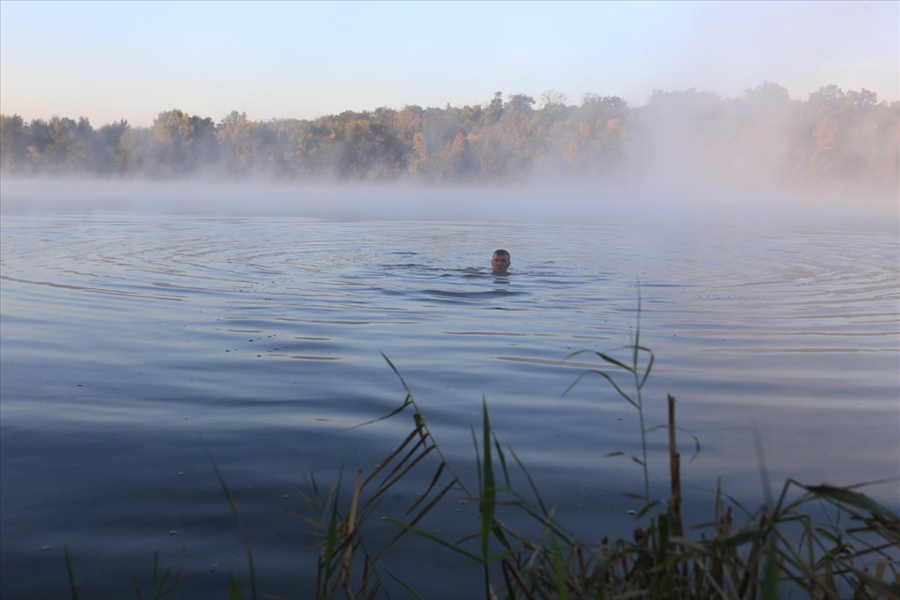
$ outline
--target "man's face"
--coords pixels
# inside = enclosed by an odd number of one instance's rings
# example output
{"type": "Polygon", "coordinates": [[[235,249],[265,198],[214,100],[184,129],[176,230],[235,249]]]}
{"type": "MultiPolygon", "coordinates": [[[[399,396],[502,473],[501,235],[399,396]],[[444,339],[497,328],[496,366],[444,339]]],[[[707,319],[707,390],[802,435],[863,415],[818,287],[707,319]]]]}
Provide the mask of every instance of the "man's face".
{"type": "Polygon", "coordinates": [[[510,264],[510,259],[509,255],[495,254],[492,257],[491,263],[493,272],[496,273],[501,273],[505,274],[510,264]]]}

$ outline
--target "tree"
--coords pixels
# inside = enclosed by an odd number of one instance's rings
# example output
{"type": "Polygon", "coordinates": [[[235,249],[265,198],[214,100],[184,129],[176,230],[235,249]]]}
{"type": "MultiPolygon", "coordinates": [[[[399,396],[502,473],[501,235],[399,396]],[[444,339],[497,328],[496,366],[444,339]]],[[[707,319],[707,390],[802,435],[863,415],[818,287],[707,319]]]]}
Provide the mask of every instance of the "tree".
{"type": "Polygon", "coordinates": [[[743,97],[744,101],[756,105],[782,105],[786,104],[790,101],[788,90],[772,82],[767,81],[756,88],[745,90],[743,97]]]}
{"type": "Polygon", "coordinates": [[[844,92],[836,85],[831,84],[820,88],[809,95],[809,105],[815,108],[838,109],[844,96],[844,92]]]}
{"type": "Polygon", "coordinates": [[[201,164],[210,164],[216,157],[215,126],[211,119],[194,116],[190,116],[178,109],[174,109],[159,113],[152,126],[156,143],[157,171],[160,176],[173,177],[189,173],[201,164]]]}
{"type": "Polygon", "coordinates": [[[26,167],[29,133],[22,117],[17,114],[10,116],[0,114],[0,169],[7,171],[20,170],[26,167]]]}
{"type": "Polygon", "coordinates": [[[115,123],[106,125],[95,131],[85,149],[88,156],[88,164],[92,173],[103,175],[121,174],[124,170],[124,164],[120,156],[122,149],[121,141],[123,137],[131,127],[125,119],[115,123]]]}
{"type": "Polygon", "coordinates": [[[533,105],[535,104],[535,100],[530,96],[523,94],[514,94],[510,96],[506,106],[507,112],[512,112],[514,116],[520,118],[530,116],[533,111],[533,105]]]}
{"type": "Polygon", "coordinates": [[[546,91],[541,94],[541,99],[543,103],[543,108],[546,109],[559,106],[565,106],[568,102],[568,97],[562,93],[552,89],[546,91]]]}
{"type": "Polygon", "coordinates": [[[248,119],[246,113],[233,111],[221,120],[215,131],[215,136],[225,162],[223,171],[229,176],[236,176],[245,175],[253,168],[258,150],[258,140],[255,135],[257,124],[248,119]]]}
{"type": "Polygon", "coordinates": [[[490,124],[495,122],[501,118],[504,112],[503,95],[501,91],[497,91],[484,112],[485,123],[490,124]]]}
{"type": "Polygon", "coordinates": [[[82,117],[77,122],[69,118],[54,116],[49,121],[33,120],[29,125],[31,142],[27,148],[27,158],[35,170],[57,174],[84,172],[87,162],[84,149],[93,131],[88,119],[82,117]]]}

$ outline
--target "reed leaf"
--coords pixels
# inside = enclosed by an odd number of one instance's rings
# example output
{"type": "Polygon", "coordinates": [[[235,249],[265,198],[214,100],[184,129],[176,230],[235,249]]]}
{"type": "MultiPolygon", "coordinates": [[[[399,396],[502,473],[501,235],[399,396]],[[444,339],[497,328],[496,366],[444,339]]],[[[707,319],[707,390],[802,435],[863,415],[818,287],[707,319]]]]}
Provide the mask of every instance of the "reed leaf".
{"type": "Polygon", "coordinates": [[[601,377],[607,381],[619,394],[623,398],[636,408],[639,408],[639,404],[630,396],[615,382],[611,376],[603,371],[594,369],[583,373],[571,384],[565,390],[562,395],[564,397],[575,387],[579,384],[582,379],[588,375],[593,374],[601,377]]]}
{"type": "MultiPolygon", "coordinates": [[[[688,430],[680,426],[676,426],[676,430],[686,434],[692,438],[694,442],[694,450],[688,462],[693,462],[699,455],[701,451],[701,443],[699,437],[688,430]]],[[[655,431],[668,429],[668,425],[660,424],[647,429],[647,433],[655,432],[655,431]]]]}
{"type": "MultiPolygon", "coordinates": [[[[643,376],[642,376],[638,385],[638,389],[643,389],[651,373],[653,366],[655,362],[655,356],[653,352],[648,348],[644,347],[636,347],[638,350],[643,351],[649,354],[649,358],[648,363],[644,370],[643,376]]],[[[634,369],[635,373],[637,370],[637,358],[634,369]]]]}
{"type": "Polygon", "coordinates": [[[424,600],[422,596],[407,583],[402,579],[385,566],[381,565],[381,569],[385,571],[389,577],[395,581],[408,593],[414,598],[418,600],[424,600]]]}
{"type": "Polygon", "coordinates": [[[243,600],[243,598],[240,586],[232,572],[229,578],[229,596],[230,600],[243,600]]]}
{"type": "MultiPolygon", "coordinates": [[[[376,555],[377,559],[409,530],[417,532],[421,531],[414,528],[414,526],[456,485],[456,481],[452,481],[440,492],[411,520],[409,524],[404,524],[404,529],[397,533],[390,541],[386,543],[383,549],[376,555]]],[[[394,519],[387,518],[392,522],[400,522],[394,519]]]]}
{"type": "Polygon", "coordinates": [[[552,554],[553,566],[554,570],[557,594],[560,600],[568,600],[568,591],[562,559],[558,543],[555,536],[551,534],[552,554]]]}
{"type": "Polygon", "coordinates": [[[482,556],[486,561],[488,554],[489,537],[494,524],[494,516],[496,508],[496,486],[494,477],[491,447],[491,433],[486,401],[483,398],[483,436],[482,445],[484,454],[482,472],[483,481],[480,487],[482,494],[480,498],[481,522],[480,533],[482,556]]]}
{"type": "Polygon", "coordinates": [[[633,372],[633,368],[630,366],[618,360],[607,354],[601,352],[585,350],[578,350],[567,355],[566,360],[568,360],[576,356],[583,354],[593,354],[603,361],[618,367],[630,373],[633,372]]]}
{"type": "Polygon", "coordinates": [[[78,600],[79,598],[75,582],[74,571],[67,546],[68,545],[63,545],[65,563],[67,571],[68,581],[72,600],[78,600]]]}
{"type": "Polygon", "coordinates": [[[660,501],[653,501],[648,503],[637,512],[635,518],[638,519],[642,518],[644,516],[654,508],[660,505],[660,501]]]}
{"type": "Polygon", "coordinates": [[[384,519],[408,531],[437,543],[473,561],[474,564],[484,564],[483,558],[465,550],[458,545],[447,541],[435,535],[389,516],[385,516],[384,519]]]}
{"type": "Polygon", "coordinates": [[[851,506],[862,509],[875,515],[879,515],[884,516],[894,521],[900,521],[900,517],[882,505],[861,493],[845,488],[826,485],[819,485],[817,486],[802,486],[807,490],[816,496],[842,506],[851,506]]]}
{"type": "Polygon", "coordinates": [[[547,516],[548,512],[537,487],[533,479],[525,466],[513,450],[511,446],[507,446],[511,455],[524,474],[534,495],[543,514],[547,516]]]}
{"type": "Polygon", "coordinates": [[[251,591],[251,599],[256,600],[257,596],[256,585],[256,575],[254,566],[253,553],[248,533],[247,532],[235,498],[224,478],[220,470],[211,453],[207,450],[207,455],[217,479],[225,494],[228,503],[235,518],[241,537],[244,547],[247,559],[250,579],[251,591]]]}

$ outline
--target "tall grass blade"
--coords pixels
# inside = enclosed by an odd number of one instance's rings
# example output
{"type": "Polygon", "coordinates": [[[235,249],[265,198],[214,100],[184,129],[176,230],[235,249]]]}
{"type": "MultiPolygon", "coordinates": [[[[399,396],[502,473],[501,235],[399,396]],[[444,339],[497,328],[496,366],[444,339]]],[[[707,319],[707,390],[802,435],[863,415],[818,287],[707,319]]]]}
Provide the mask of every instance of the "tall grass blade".
{"type": "Polygon", "coordinates": [[[483,477],[481,504],[481,525],[480,532],[482,556],[485,560],[488,555],[488,548],[490,533],[493,528],[496,505],[496,486],[494,478],[493,465],[491,449],[491,433],[486,401],[483,398],[483,439],[482,446],[484,454],[482,471],[483,477]]]}
{"type": "Polygon", "coordinates": [[[417,528],[392,517],[386,515],[385,520],[427,539],[435,542],[463,556],[472,560],[474,564],[483,564],[483,558],[476,555],[462,548],[458,545],[444,540],[435,535],[423,530],[417,528]]]}
{"type": "Polygon", "coordinates": [[[331,513],[326,532],[326,540],[324,552],[321,557],[324,569],[324,578],[321,583],[320,593],[325,597],[335,566],[333,560],[335,555],[337,544],[337,532],[339,520],[338,509],[339,487],[331,500],[330,513],[331,513]]]}
{"type": "Polygon", "coordinates": [[[770,479],[765,459],[761,435],[758,426],[754,424],[753,429],[753,436],[759,467],[762,487],[767,507],[774,508],[770,479]]]}
{"type": "MultiPolygon", "coordinates": [[[[648,363],[644,370],[644,372],[639,384],[638,385],[638,389],[643,389],[651,373],[653,366],[655,362],[655,357],[653,352],[648,348],[643,347],[639,347],[639,350],[647,352],[649,355],[648,363]]],[[[635,370],[637,370],[637,362],[635,365],[635,370]]]]}
{"type": "Polygon", "coordinates": [[[587,353],[595,355],[603,361],[623,369],[629,373],[633,371],[632,367],[604,353],[587,350],[580,350],[569,354],[566,358],[567,360],[579,355],[587,353]]]}
{"type": "Polygon", "coordinates": [[[493,436],[494,444],[504,477],[505,485],[505,489],[508,490],[512,487],[511,484],[506,461],[505,455],[500,444],[500,443],[495,434],[493,436]]]}
{"type": "MultiPolygon", "coordinates": [[[[425,492],[406,510],[405,514],[408,515],[412,513],[418,506],[428,498],[440,479],[446,467],[446,463],[441,462],[425,492]]],[[[451,484],[455,484],[456,482],[452,480],[451,484]]]]}
{"type": "Polygon", "coordinates": [[[636,408],[639,408],[638,403],[621,388],[613,379],[609,374],[599,370],[590,370],[580,375],[572,384],[570,384],[562,394],[564,398],[585,376],[592,374],[600,376],[608,382],[617,392],[623,398],[636,408]]]}
{"type": "Polygon", "coordinates": [[[240,586],[233,574],[231,572],[229,582],[229,596],[230,600],[243,600],[242,594],[240,586]]]}
{"type": "Polygon", "coordinates": [[[67,547],[64,543],[63,550],[64,548],[64,556],[67,572],[70,591],[72,600],[78,600],[79,598],[75,582],[73,567],[67,547]]]}
{"type": "Polygon", "coordinates": [[[422,596],[414,589],[407,583],[394,573],[385,566],[381,565],[381,569],[390,577],[395,581],[413,598],[420,600],[424,600],[422,596]]]}
{"type": "Polygon", "coordinates": [[[900,574],[895,572],[894,577],[894,584],[879,577],[874,577],[863,571],[854,570],[854,575],[860,578],[861,582],[867,585],[877,592],[874,598],[882,598],[893,600],[900,599],[900,574]]]}
{"type": "Polygon", "coordinates": [[[661,504],[660,501],[654,501],[648,503],[636,513],[635,518],[640,519],[652,510],[652,509],[661,504]]]}
{"type": "Polygon", "coordinates": [[[780,600],[778,593],[778,584],[780,569],[778,557],[777,545],[773,537],[771,546],[767,549],[763,583],[762,584],[762,600],[780,600]]]}
{"type": "Polygon", "coordinates": [[[509,451],[513,458],[524,474],[543,514],[545,516],[549,514],[537,487],[531,475],[528,471],[523,463],[509,445],[508,447],[509,451]]]}
{"type": "Polygon", "coordinates": [[[557,596],[561,600],[568,600],[568,590],[562,558],[558,543],[555,535],[551,534],[551,540],[553,567],[555,578],[557,596]]]}
{"type": "Polygon", "coordinates": [[[861,493],[853,491],[847,488],[837,487],[826,485],[819,485],[817,486],[803,486],[806,490],[815,495],[840,505],[851,506],[861,509],[875,515],[881,515],[889,518],[895,521],[900,521],[899,517],[889,509],[861,493]]]}
{"type": "Polygon", "coordinates": [[[239,510],[234,496],[227,484],[220,470],[211,453],[207,450],[206,452],[215,474],[226,496],[229,505],[236,520],[242,540],[247,558],[250,578],[251,590],[251,596],[253,600],[257,599],[256,584],[256,577],[254,565],[252,548],[250,542],[249,536],[244,525],[242,517],[239,510]]]}
{"type": "Polygon", "coordinates": [[[357,473],[348,516],[346,522],[346,530],[344,534],[345,538],[348,542],[342,560],[341,579],[344,583],[349,580],[351,564],[354,547],[352,543],[352,539],[356,532],[356,518],[361,489],[363,472],[360,468],[357,473]]]}
{"type": "Polygon", "coordinates": [[[407,524],[388,517],[384,517],[388,520],[397,524],[401,524],[404,528],[389,541],[385,545],[382,549],[375,557],[378,558],[401,537],[408,530],[419,534],[421,530],[417,530],[413,527],[456,485],[456,481],[452,481],[440,492],[407,524]]]}

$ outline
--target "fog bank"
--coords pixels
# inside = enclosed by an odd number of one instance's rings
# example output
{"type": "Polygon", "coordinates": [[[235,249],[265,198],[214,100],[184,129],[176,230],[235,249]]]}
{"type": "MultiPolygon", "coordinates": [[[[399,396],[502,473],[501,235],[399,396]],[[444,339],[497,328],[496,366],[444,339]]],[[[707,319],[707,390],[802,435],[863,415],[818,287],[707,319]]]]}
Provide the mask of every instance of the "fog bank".
{"type": "Polygon", "coordinates": [[[102,179],[44,179],[3,177],[0,181],[0,212],[10,214],[80,211],[118,211],[223,217],[280,216],[332,219],[374,220],[389,219],[476,221],[498,224],[509,222],[574,222],[599,225],[618,222],[630,222],[670,226],[709,223],[737,226],[747,225],[835,226],[890,231],[900,230],[900,204],[892,194],[867,194],[849,190],[800,194],[774,190],[763,193],[704,194],[661,184],[635,184],[628,187],[596,184],[533,183],[518,185],[435,186],[403,184],[293,184],[258,181],[225,182],[199,181],[168,182],[102,179]]]}

